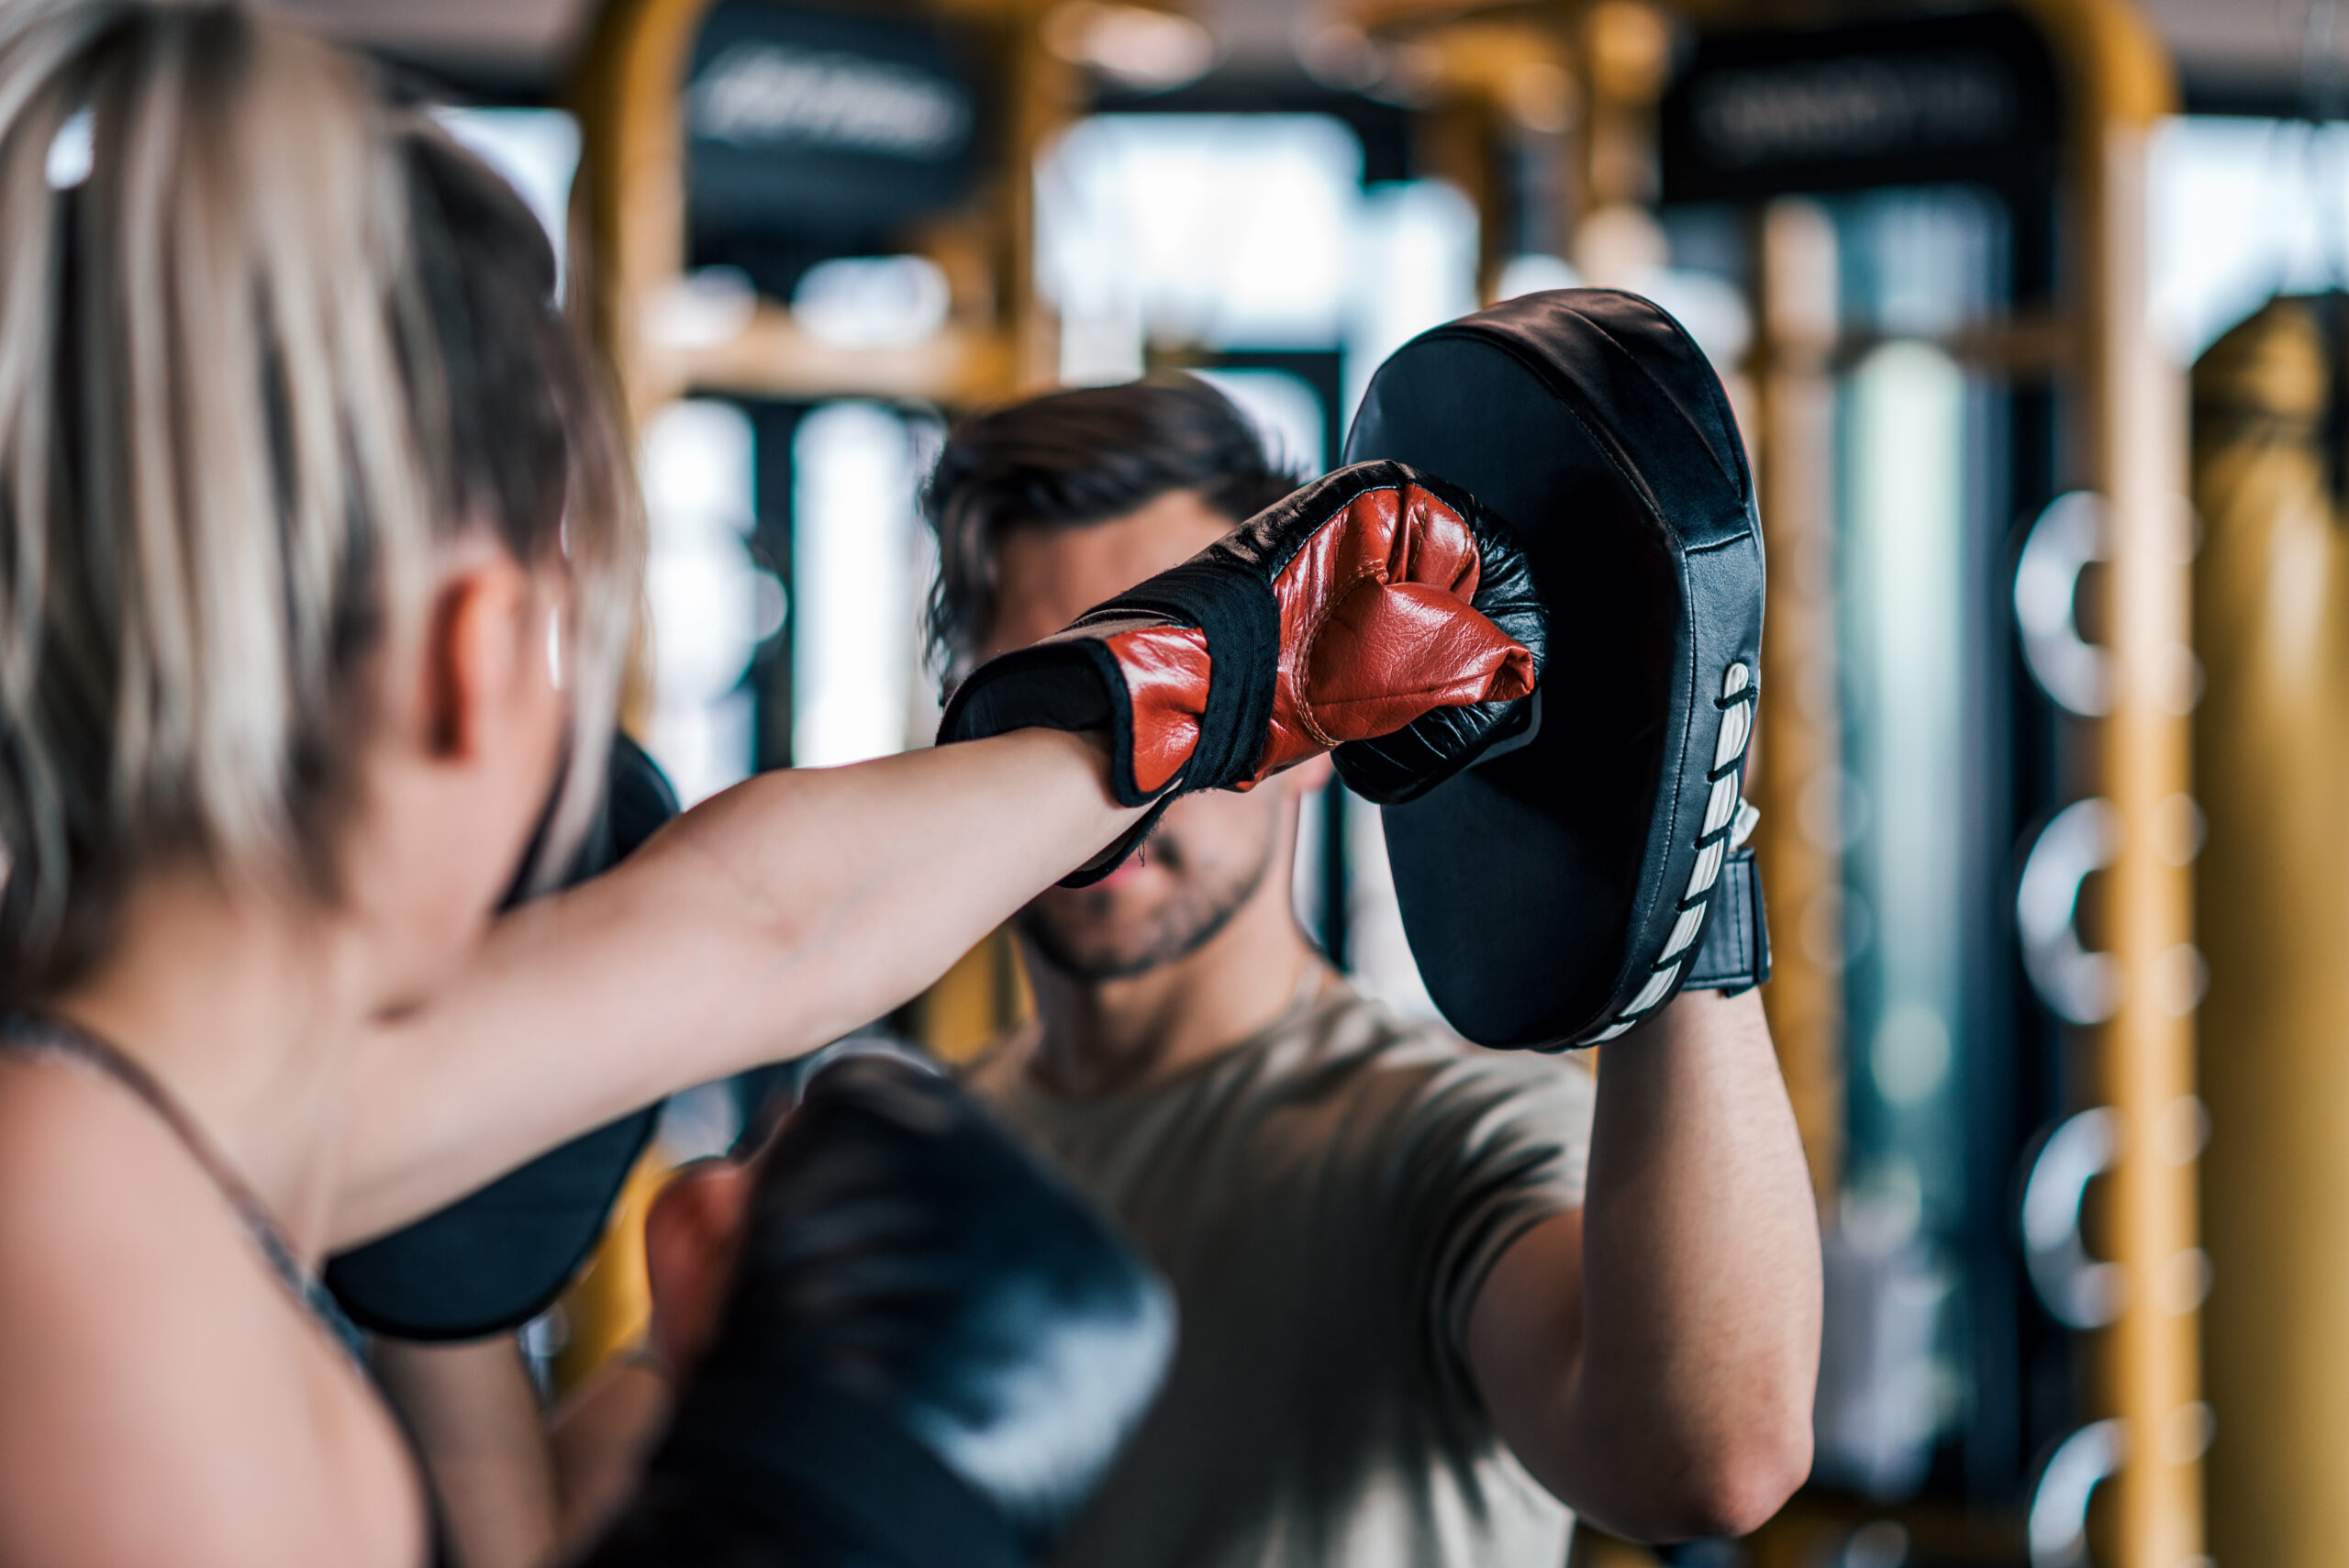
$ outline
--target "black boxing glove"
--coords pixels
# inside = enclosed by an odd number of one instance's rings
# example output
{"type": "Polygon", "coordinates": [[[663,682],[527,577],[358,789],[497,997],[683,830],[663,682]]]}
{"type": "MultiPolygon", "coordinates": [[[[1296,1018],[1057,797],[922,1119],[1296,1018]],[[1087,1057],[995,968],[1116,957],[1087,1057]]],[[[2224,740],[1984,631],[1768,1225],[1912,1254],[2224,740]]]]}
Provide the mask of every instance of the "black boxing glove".
{"type": "Polygon", "coordinates": [[[729,1295],[637,1499],[585,1562],[596,1568],[718,1562],[817,1568],[1013,1568],[1038,1561],[1056,1544],[1153,1396],[1174,1347],[1174,1307],[1168,1291],[1079,1196],[1031,1158],[949,1080],[904,1062],[864,1056],[824,1070],[758,1160],[729,1295]]]}
{"type": "MultiPolygon", "coordinates": [[[[1396,462],[1357,463],[1299,489],[1186,562],[1089,611],[1060,634],[982,664],[955,692],[941,722],[941,741],[968,740],[1030,726],[1108,731],[1115,797],[1130,807],[1209,787],[1245,789],[1275,772],[1340,746],[1340,767],[1354,789],[1379,802],[1410,799],[1466,766],[1495,738],[1521,723],[1544,651],[1546,624],[1522,554],[1504,527],[1465,493],[1396,462]]],[[[1140,833],[1140,828],[1085,874],[1104,874],[1140,833]]]]}

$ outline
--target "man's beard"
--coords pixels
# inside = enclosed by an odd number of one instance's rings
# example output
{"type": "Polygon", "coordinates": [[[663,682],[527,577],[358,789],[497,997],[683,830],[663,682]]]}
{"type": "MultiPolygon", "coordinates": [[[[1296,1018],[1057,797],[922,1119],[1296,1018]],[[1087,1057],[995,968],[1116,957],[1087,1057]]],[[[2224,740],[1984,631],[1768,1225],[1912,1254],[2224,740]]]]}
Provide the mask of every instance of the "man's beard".
{"type": "Polygon", "coordinates": [[[1116,910],[1117,894],[1105,888],[1057,889],[1027,906],[1016,917],[1017,929],[1053,967],[1074,979],[1091,983],[1132,977],[1186,957],[1212,940],[1259,890],[1273,862],[1279,834],[1270,832],[1243,875],[1204,879],[1186,875],[1180,844],[1162,841],[1151,846],[1174,873],[1174,886],[1165,900],[1130,936],[1108,938],[1105,931],[1116,910]]]}

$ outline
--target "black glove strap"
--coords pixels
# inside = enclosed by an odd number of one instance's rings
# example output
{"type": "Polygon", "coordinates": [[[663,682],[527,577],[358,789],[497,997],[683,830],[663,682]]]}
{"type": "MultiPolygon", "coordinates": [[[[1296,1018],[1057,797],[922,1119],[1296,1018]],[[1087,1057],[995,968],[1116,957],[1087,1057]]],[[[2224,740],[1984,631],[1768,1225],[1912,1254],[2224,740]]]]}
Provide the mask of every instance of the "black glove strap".
{"type": "Polygon", "coordinates": [[[903,1568],[1029,1568],[1030,1561],[1006,1520],[886,1415],[863,1400],[802,1384],[748,1398],[734,1391],[707,1390],[684,1411],[654,1468],[697,1485],[783,1531],[802,1532],[810,1511],[828,1518],[841,1537],[865,1544],[903,1568]]]}
{"type": "Polygon", "coordinates": [[[1142,799],[1126,800],[1133,789],[1130,772],[1131,718],[1129,696],[1113,658],[1097,640],[1078,639],[1050,640],[1003,655],[980,666],[952,695],[942,716],[938,738],[941,743],[988,737],[1023,727],[1041,727],[1067,730],[1108,729],[1123,769],[1112,782],[1122,804],[1140,805],[1142,799]]]}
{"type": "Polygon", "coordinates": [[[1172,790],[1163,794],[1139,821],[1086,864],[1062,879],[1057,885],[1071,888],[1088,886],[1102,881],[1121,866],[1155,828],[1177,795],[1172,790]]]}
{"type": "Polygon", "coordinates": [[[1752,848],[1742,848],[1728,857],[1711,896],[1712,908],[1692,957],[1682,989],[1692,990],[1717,989],[1731,996],[1768,980],[1770,973],[1769,943],[1759,873],[1752,848]]]}
{"type": "Polygon", "coordinates": [[[1280,608],[1268,584],[1229,561],[1198,558],[1154,577],[1141,589],[1089,611],[1067,629],[1040,643],[999,656],[974,671],[949,700],[938,729],[941,743],[981,738],[1024,727],[1108,730],[1111,739],[1111,793],[1122,806],[1141,806],[1168,794],[1229,786],[1252,774],[1271,720],[1279,657],[1280,608]],[[1156,623],[1198,628],[1207,646],[1210,668],[1194,753],[1169,784],[1143,793],[1133,773],[1134,719],[1126,676],[1103,639],[1120,629],[1156,623]]]}

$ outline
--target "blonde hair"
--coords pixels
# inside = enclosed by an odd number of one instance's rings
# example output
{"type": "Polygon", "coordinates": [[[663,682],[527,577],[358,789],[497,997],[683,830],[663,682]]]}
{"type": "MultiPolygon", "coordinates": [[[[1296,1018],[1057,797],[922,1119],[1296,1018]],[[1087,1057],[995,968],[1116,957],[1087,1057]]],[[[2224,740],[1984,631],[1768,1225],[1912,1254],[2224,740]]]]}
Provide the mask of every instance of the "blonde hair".
{"type": "Polygon", "coordinates": [[[145,867],[192,854],[224,876],[295,873],[329,897],[373,655],[416,637],[435,541],[486,526],[526,564],[561,563],[570,577],[562,662],[573,708],[574,743],[540,862],[557,862],[593,813],[642,550],[640,514],[607,398],[554,302],[551,252],[519,198],[415,111],[388,102],[359,62],[237,4],[174,5],[117,0],[13,0],[0,24],[0,1005],[37,998],[69,982],[102,951],[124,889],[145,867]]]}

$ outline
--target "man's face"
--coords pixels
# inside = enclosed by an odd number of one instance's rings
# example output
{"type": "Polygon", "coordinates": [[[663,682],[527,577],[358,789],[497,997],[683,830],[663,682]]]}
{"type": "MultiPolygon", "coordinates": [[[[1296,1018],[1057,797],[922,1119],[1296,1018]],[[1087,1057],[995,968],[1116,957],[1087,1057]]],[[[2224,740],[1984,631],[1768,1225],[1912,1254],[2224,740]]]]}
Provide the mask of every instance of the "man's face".
{"type": "MultiPolygon", "coordinates": [[[[1182,796],[1171,806],[1143,849],[1109,877],[1087,888],[1047,890],[1019,916],[1020,930],[1051,963],[1077,978],[1098,981],[1139,973],[1193,952],[1216,934],[1272,872],[1292,793],[1286,779],[1276,778],[1246,794],[1215,791],[1182,796]]],[[[1178,564],[1230,530],[1231,523],[1205,506],[1195,492],[1179,490],[1111,522],[1066,528],[1013,528],[998,539],[998,610],[978,654],[984,658],[1032,643],[1149,576],[1178,564]]]]}

